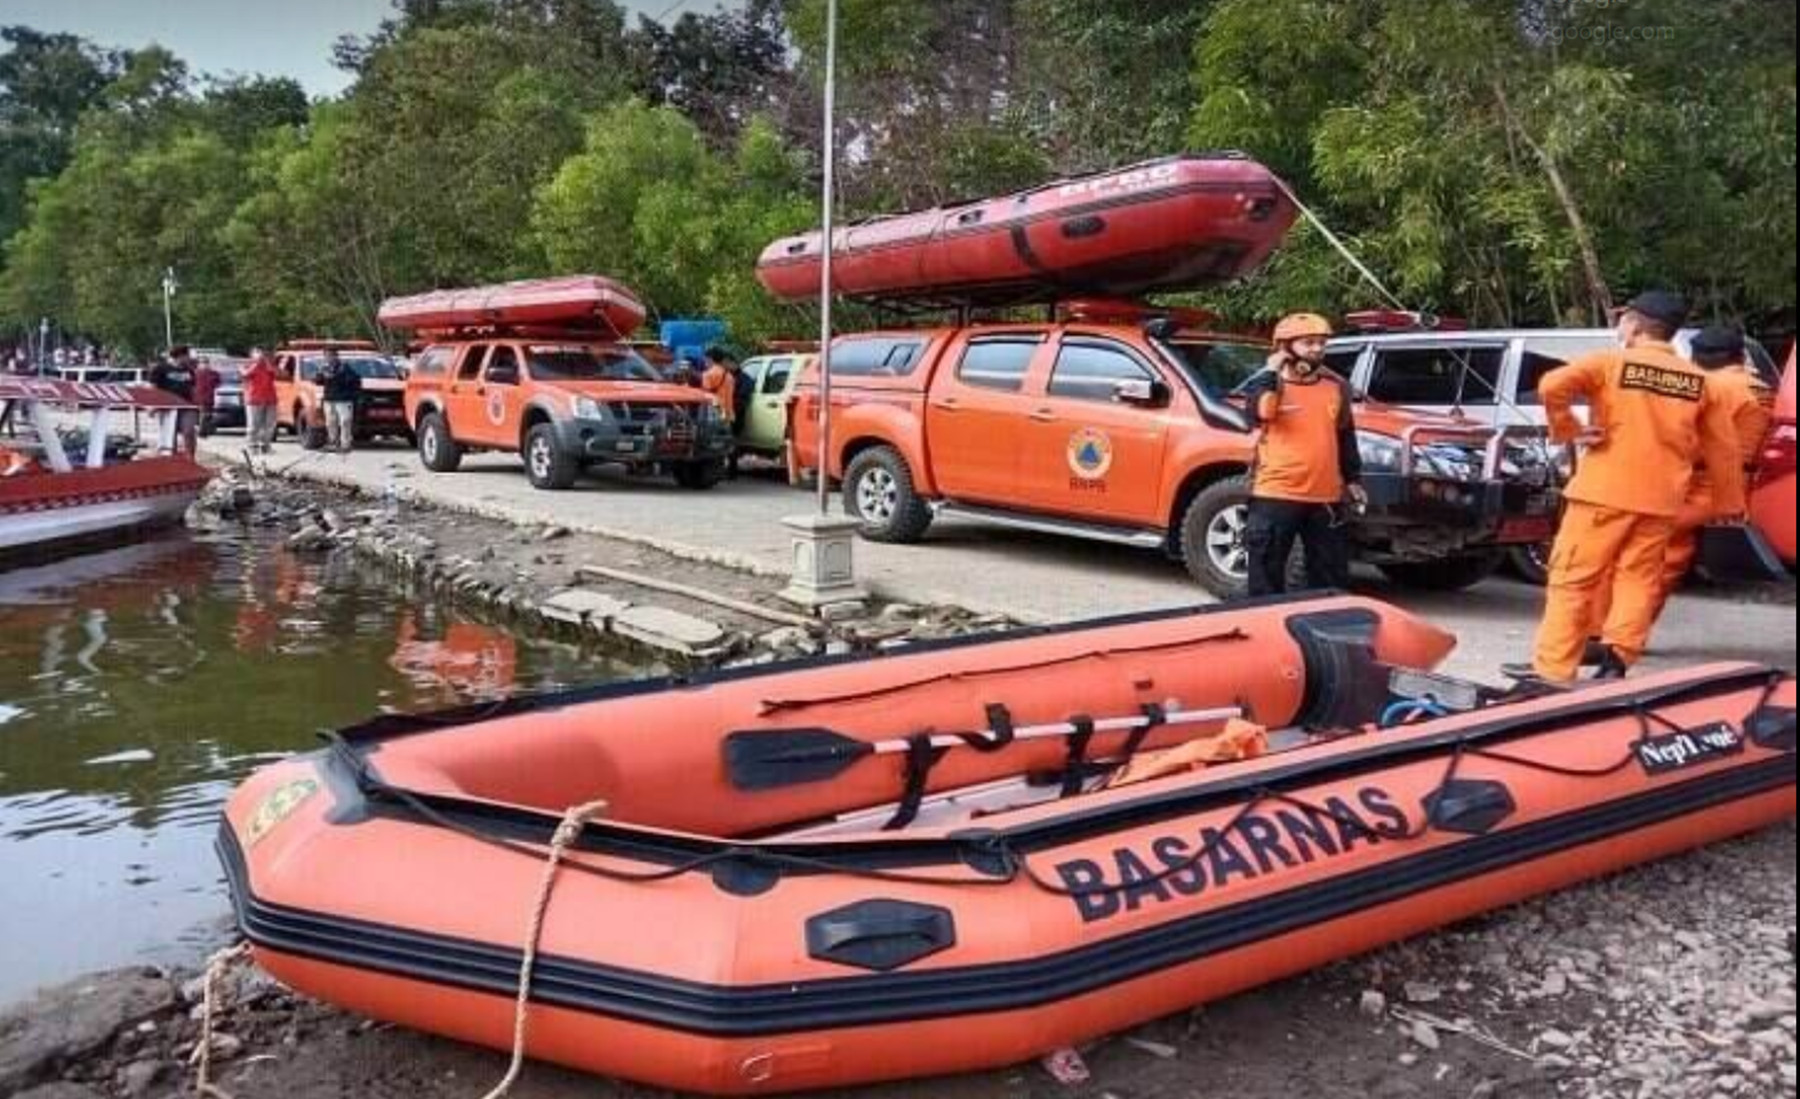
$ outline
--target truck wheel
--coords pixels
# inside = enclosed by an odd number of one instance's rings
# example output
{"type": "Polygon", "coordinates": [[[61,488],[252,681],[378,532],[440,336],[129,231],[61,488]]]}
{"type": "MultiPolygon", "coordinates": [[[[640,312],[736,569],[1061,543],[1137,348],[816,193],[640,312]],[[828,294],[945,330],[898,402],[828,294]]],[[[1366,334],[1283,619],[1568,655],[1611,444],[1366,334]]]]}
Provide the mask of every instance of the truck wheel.
{"type": "Polygon", "coordinates": [[[1398,586],[1425,591],[1456,592],[1472,588],[1489,578],[1499,567],[1503,556],[1495,551],[1471,555],[1428,561],[1383,564],[1380,570],[1398,586]]]}
{"type": "MultiPolygon", "coordinates": [[[[1181,534],[1182,559],[1194,579],[1210,593],[1225,601],[1246,598],[1249,592],[1249,562],[1248,537],[1251,484],[1249,476],[1238,476],[1217,482],[1201,492],[1192,503],[1183,523],[1181,534]]],[[[1303,548],[1297,543],[1286,569],[1287,590],[1298,593],[1307,589],[1307,577],[1303,548]]]]}
{"type": "Polygon", "coordinates": [[[419,427],[417,448],[422,464],[430,471],[438,473],[454,473],[459,469],[463,458],[463,451],[453,438],[447,422],[441,414],[431,413],[424,417],[419,427]]]}
{"type": "Polygon", "coordinates": [[[724,479],[726,471],[724,462],[715,460],[677,463],[673,467],[673,476],[679,486],[692,491],[708,491],[717,487],[724,479]]]}
{"type": "Polygon", "coordinates": [[[1206,590],[1222,599],[1237,599],[1247,596],[1249,582],[1248,519],[1251,482],[1247,476],[1238,476],[1219,481],[1202,490],[1189,507],[1181,528],[1181,556],[1191,575],[1206,590]]]}
{"type": "Polygon", "coordinates": [[[906,460],[895,449],[881,447],[863,453],[851,465],[845,477],[844,496],[847,512],[862,523],[861,534],[872,542],[910,544],[922,540],[930,529],[934,517],[929,505],[916,491],[914,476],[906,460]]]}
{"type": "Polygon", "coordinates": [[[524,458],[529,479],[534,487],[546,491],[563,491],[573,487],[581,471],[580,462],[561,448],[554,428],[548,424],[540,424],[530,429],[525,439],[524,458]]]}
{"type": "Polygon", "coordinates": [[[1523,581],[1536,586],[1546,586],[1549,578],[1549,562],[1552,544],[1548,542],[1536,545],[1514,547],[1507,553],[1507,568],[1523,581]]]}

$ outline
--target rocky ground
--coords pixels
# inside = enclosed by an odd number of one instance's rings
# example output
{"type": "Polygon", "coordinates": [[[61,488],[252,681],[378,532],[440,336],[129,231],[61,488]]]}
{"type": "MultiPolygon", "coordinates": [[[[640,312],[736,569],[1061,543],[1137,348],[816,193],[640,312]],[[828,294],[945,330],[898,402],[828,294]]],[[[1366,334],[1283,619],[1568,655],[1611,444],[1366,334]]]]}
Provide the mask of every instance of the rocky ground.
{"type": "MultiPolygon", "coordinates": [[[[1522,907],[1115,1038],[1083,1053],[1091,1082],[1065,1086],[1039,1066],[980,1076],[836,1093],[836,1099],[1045,1099],[1056,1096],[1126,1099],[1426,1099],[1767,1099],[1795,1095],[1795,829],[1790,825],[1522,907]]],[[[481,1096],[504,1072],[504,1057],[369,1023],[296,998],[246,968],[222,981],[215,1049],[218,1082],[236,1099],[337,1099],[348,1096],[438,1099],[481,1096]]],[[[195,975],[134,971],[104,975],[49,992],[0,1021],[0,1094],[29,1099],[169,1099],[190,1093],[203,986],[195,975]]],[[[533,1066],[513,1094],[520,1099],[652,1099],[666,1094],[533,1066]]]]}
{"type": "Polygon", "coordinates": [[[857,651],[1005,628],[1009,621],[948,608],[922,608],[894,603],[827,608],[822,621],[807,619],[779,597],[783,581],[553,525],[525,527],[453,510],[399,492],[375,495],[257,475],[241,465],[227,467],[188,516],[190,527],[213,532],[239,523],[284,531],[291,551],[303,554],[349,553],[387,569],[406,584],[473,607],[533,632],[571,635],[630,651],[632,655],[678,665],[715,666],[857,651]]]}
{"type": "MultiPolygon", "coordinates": [[[[1043,1067],[842,1093],[836,1099],[981,1099],[1068,1096],[1120,1099],[1424,1099],[1753,1099],[1795,1095],[1796,835],[1792,825],[1556,896],[1121,1036],[1081,1052],[1090,1080],[1063,1084],[1043,1067]]],[[[764,660],[828,650],[847,651],[992,628],[1003,623],[955,612],[889,606],[813,629],[780,622],[779,582],[550,526],[526,530],[402,500],[350,496],[235,475],[224,478],[192,520],[203,527],[243,522],[283,530],[298,553],[355,553],[390,568],[401,582],[435,589],[538,628],[585,632],[653,653],[674,664],[764,660]],[[706,598],[683,598],[582,570],[597,568],[673,581],[706,598]],[[658,629],[635,628],[631,607],[655,608],[658,629]]],[[[363,1021],[290,995],[245,967],[223,981],[213,1048],[217,1082],[235,1099],[456,1099],[481,1096],[504,1072],[504,1057],[363,1021]]],[[[22,1099],[168,1099],[193,1093],[192,1054],[200,1036],[202,984],[197,974],[142,970],[100,975],[48,992],[0,1017],[0,1096],[22,1099]]],[[[520,1099],[648,1099],[665,1094],[533,1066],[512,1094],[520,1099]]]]}

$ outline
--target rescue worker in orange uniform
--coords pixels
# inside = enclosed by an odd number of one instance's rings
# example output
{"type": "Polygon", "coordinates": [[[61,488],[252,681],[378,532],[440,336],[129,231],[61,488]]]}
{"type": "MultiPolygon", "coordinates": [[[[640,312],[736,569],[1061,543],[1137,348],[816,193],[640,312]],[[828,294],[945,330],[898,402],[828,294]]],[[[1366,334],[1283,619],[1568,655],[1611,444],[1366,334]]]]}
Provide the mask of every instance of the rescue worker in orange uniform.
{"type": "Polygon", "coordinates": [[[1325,368],[1325,355],[1334,329],[1328,320],[1315,314],[1296,314],[1281,321],[1274,333],[1275,350],[1266,369],[1243,386],[1251,422],[1260,429],[1247,533],[1251,596],[1281,594],[1287,590],[1287,566],[1297,540],[1303,547],[1309,589],[1345,588],[1349,585],[1351,556],[1346,499],[1365,504],[1351,390],[1347,381],[1325,368]]]}
{"type": "Polygon", "coordinates": [[[1673,350],[1672,342],[1688,316],[1687,303],[1678,293],[1652,292],[1638,296],[1620,315],[1623,350],[1592,353],[1548,374],[1539,386],[1553,442],[1585,446],[1578,470],[1565,495],[1568,505],[1551,557],[1547,606],[1532,670],[1543,681],[1566,685],[1577,678],[1597,608],[1610,592],[1610,607],[1601,635],[1600,679],[1620,679],[1642,658],[1661,603],[1667,555],[1699,464],[1713,472],[1713,516],[1740,517],[1746,508],[1743,461],[1725,388],[1673,350]],[[1587,405],[1590,415],[1586,426],[1574,413],[1577,404],[1587,405]]]}
{"type": "MultiPolygon", "coordinates": [[[[1708,384],[1717,388],[1728,409],[1746,478],[1757,461],[1773,421],[1774,392],[1749,363],[1747,339],[1740,328],[1714,325],[1695,336],[1691,350],[1695,364],[1708,373],[1708,384]]],[[[1696,470],[1665,558],[1654,618],[1659,622],[1668,602],[1685,581],[1698,557],[1700,532],[1716,519],[1716,496],[1711,472],[1703,465],[1696,470]]],[[[1599,637],[1611,607],[1611,589],[1602,589],[1592,626],[1595,638],[1590,644],[1587,663],[1603,664],[1607,651],[1599,637]]]]}

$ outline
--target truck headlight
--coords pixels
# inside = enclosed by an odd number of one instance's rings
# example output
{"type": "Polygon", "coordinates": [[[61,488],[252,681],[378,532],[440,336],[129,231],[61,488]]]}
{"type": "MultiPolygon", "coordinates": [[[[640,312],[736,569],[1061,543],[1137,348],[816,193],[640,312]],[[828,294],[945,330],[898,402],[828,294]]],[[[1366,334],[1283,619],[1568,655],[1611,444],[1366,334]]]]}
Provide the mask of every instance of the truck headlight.
{"type": "Polygon", "coordinates": [[[1400,441],[1390,436],[1360,430],[1357,434],[1358,447],[1364,471],[1378,473],[1398,473],[1401,467],[1402,445],[1400,441]]]}
{"type": "Polygon", "coordinates": [[[578,396],[573,399],[573,414],[576,419],[603,422],[611,420],[612,416],[609,408],[605,404],[590,397],[578,396]]]}

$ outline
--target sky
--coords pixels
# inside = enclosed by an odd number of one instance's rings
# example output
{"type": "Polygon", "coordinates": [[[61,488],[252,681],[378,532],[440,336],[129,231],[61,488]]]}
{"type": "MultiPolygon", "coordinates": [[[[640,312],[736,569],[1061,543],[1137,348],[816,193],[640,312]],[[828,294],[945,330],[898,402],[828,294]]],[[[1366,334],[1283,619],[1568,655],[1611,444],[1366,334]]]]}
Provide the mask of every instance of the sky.
{"type": "MultiPolygon", "coordinates": [[[[340,35],[371,33],[393,8],[389,0],[0,0],[0,25],[23,24],[40,30],[75,33],[108,47],[137,48],[156,41],[184,59],[196,73],[223,75],[232,73],[292,76],[314,96],[334,95],[347,85],[348,77],[331,66],[330,49],[340,35]]],[[[670,10],[677,0],[623,0],[629,10],[654,16],[670,10]]],[[[719,6],[718,0],[689,0],[681,10],[709,11],[719,6]]]]}

